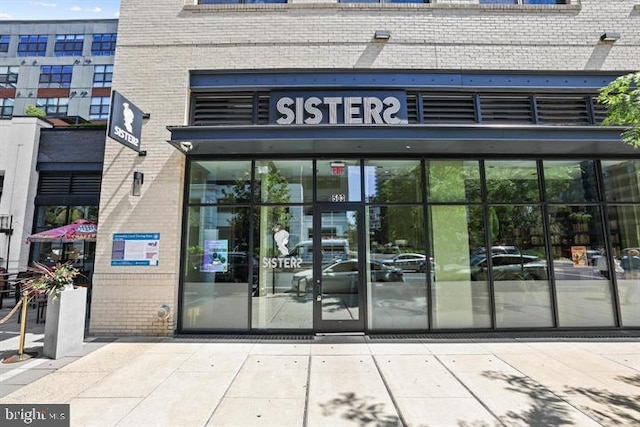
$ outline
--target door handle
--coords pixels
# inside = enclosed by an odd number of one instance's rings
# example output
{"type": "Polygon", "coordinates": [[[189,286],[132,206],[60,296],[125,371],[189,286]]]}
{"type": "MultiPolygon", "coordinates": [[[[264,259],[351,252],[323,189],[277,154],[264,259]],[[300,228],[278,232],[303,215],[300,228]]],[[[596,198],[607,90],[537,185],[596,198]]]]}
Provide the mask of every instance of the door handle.
{"type": "Polygon", "coordinates": [[[318,301],[318,302],[322,301],[321,284],[321,280],[317,279],[319,280],[316,280],[316,285],[317,289],[316,296],[316,301],[318,301]]]}

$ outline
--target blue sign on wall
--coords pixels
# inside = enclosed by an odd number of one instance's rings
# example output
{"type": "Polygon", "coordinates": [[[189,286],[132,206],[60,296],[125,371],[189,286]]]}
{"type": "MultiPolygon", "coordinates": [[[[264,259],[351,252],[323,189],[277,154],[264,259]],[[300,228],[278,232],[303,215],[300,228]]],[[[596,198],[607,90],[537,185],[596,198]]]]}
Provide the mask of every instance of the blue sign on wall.
{"type": "Polygon", "coordinates": [[[402,91],[272,91],[270,95],[269,122],[273,124],[286,125],[314,125],[327,124],[334,125],[338,124],[355,125],[361,124],[368,125],[396,125],[407,124],[407,112],[406,93],[402,91]]]}
{"type": "Polygon", "coordinates": [[[159,247],[160,233],[114,233],[113,238],[111,262],[111,266],[155,266],[159,265],[159,247]]]}

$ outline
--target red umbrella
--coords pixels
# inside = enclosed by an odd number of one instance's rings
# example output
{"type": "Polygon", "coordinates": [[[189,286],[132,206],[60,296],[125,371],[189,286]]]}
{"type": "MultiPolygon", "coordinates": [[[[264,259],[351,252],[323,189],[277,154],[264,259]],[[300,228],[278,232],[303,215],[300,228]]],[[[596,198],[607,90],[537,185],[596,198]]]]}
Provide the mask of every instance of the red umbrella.
{"type": "Polygon", "coordinates": [[[79,219],[70,224],[37,233],[27,238],[27,242],[59,242],[66,243],[78,241],[95,241],[97,232],[97,224],[93,222],[83,219],[79,219]]]}

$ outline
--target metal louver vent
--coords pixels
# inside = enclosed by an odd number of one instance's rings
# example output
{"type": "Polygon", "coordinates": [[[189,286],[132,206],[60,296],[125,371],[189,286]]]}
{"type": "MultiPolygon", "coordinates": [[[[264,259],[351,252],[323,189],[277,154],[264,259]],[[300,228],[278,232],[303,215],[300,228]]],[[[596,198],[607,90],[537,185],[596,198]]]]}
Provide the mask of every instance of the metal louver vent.
{"type": "Polygon", "coordinates": [[[418,116],[418,104],[417,102],[418,98],[416,93],[410,92],[406,94],[407,110],[407,118],[409,124],[414,124],[419,123],[418,116]]]}
{"type": "Polygon", "coordinates": [[[257,94],[258,104],[257,102],[258,107],[258,111],[257,116],[258,120],[258,124],[269,124],[269,105],[270,97],[268,92],[259,92],[257,94]]]}
{"type": "Polygon", "coordinates": [[[480,100],[481,104],[482,118],[482,122],[497,122],[520,123],[532,123],[534,122],[531,98],[526,95],[515,95],[481,95],[480,100]]]}
{"type": "Polygon", "coordinates": [[[226,92],[221,92],[217,93],[197,94],[194,97],[194,104],[193,125],[249,125],[253,124],[253,101],[254,97],[252,92],[238,92],[234,93],[226,92]]]}
{"type": "Polygon", "coordinates": [[[47,175],[41,174],[39,181],[38,189],[38,193],[42,195],[65,195],[69,194],[70,186],[71,176],[67,175],[47,175]]]}
{"type": "Polygon", "coordinates": [[[100,175],[76,175],[72,177],[71,184],[71,190],[70,194],[75,195],[99,195],[100,193],[101,178],[100,175]]]}
{"type": "Polygon", "coordinates": [[[440,94],[422,94],[423,106],[423,117],[424,123],[476,123],[476,118],[474,100],[473,94],[450,94],[442,93],[440,94]]]}
{"type": "Polygon", "coordinates": [[[552,124],[565,125],[569,124],[576,125],[586,125],[590,124],[589,112],[586,100],[586,96],[582,95],[574,96],[537,96],[538,120],[540,124],[552,124]]]}
{"type": "Polygon", "coordinates": [[[592,97],[593,101],[593,116],[594,122],[593,124],[597,125],[601,125],[604,119],[606,118],[607,114],[607,109],[606,105],[598,103],[596,100],[597,96],[593,96],[595,97],[592,97]]]}

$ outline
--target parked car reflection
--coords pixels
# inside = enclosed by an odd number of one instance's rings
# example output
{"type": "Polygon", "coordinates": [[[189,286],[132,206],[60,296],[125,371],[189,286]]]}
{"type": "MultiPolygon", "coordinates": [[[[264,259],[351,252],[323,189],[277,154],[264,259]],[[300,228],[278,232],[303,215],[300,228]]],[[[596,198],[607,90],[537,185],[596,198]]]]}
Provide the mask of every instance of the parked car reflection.
{"type": "MultiPolygon", "coordinates": [[[[387,259],[383,259],[379,260],[386,265],[393,267],[399,268],[403,270],[408,271],[422,272],[426,271],[426,257],[424,254],[410,253],[402,253],[387,259]]],[[[432,265],[433,267],[433,260],[432,265]]]]}
{"type": "MultiPolygon", "coordinates": [[[[351,259],[334,262],[324,267],[322,271],[322,292],[331,294],[336,293],[356,293],[357,289],[359,272],[357,259],[351,259]]],[[[388,266],[379,261],[369,261],[369,269],[372,282],[404,282],[404,277],[402,270],[398,268],[388,266]]],[[[309,269],[295,273],[292,279],[292,291],[298,293],[307,292],[311,289],[311,285],[313,281],[313,270],[309,269]]]]}

